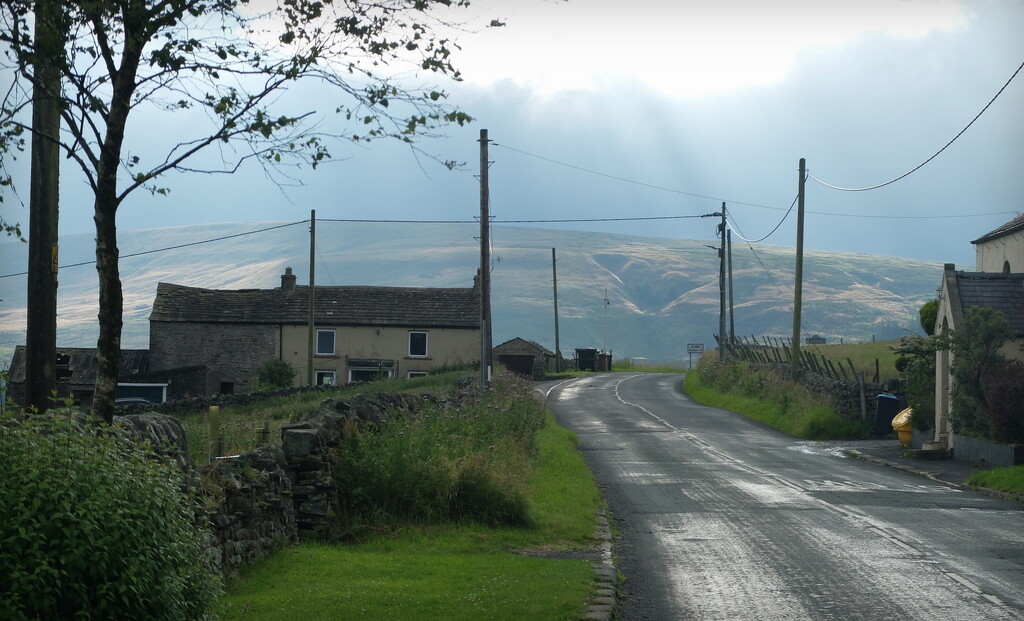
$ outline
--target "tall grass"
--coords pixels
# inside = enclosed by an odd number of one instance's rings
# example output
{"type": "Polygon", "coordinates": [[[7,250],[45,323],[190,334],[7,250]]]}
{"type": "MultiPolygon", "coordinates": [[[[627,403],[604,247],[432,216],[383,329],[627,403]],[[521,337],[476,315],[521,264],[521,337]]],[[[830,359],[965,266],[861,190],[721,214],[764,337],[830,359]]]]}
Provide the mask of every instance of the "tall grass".
{"type": "Polygon", "coordinates": [[[544,410],[528,396],[532,384],[510,373],[495,377],[489,390],[459,401],[455,406],[429,407],[413,418],[398,412],[379,428],[350,428],[338,450],[336,475],[338,480],[341,534],[345,537],[359,537],[407,524],[434,524],[448,522],[477,522],[490,525],[529,525],[532,521],[525,493],[531,472],[530,464],[537,451],[537,435],[544,423],[544,410]]]}
{"type": "Polygon", "coordinates": [[[772,427],[801,438],[814,440],[859,438],[866,437],[869,431],[869,424],[865,421],[847,419],[840,416],[818,396],[810,394],[803,386],[785,379],[773,370],[756,370],[744,362],[704,363],[686,377],[685,392],[700,402],[741,413],[772,427]]]}

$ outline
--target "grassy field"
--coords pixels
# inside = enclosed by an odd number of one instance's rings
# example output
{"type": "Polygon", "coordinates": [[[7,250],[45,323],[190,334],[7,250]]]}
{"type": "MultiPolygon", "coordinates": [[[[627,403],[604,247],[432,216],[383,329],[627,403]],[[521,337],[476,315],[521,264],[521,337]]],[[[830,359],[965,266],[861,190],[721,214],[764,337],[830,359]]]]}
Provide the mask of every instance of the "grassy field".
{"type": "Polygon", "coordinates": [[[269,620],[370,619],[436,620],[517,619],[573,620],[581,618],[586,600],[593,592],[593,572],[589,561],[569,558],[565,551],[591,548],[600,495],[576,447],[575,435],[555,425],[550,414],[539,436],[538,462],[529,483],[532,526],[515,528],[489,528],[477,524],[410,527],[386,537],[355,545],[306,544],[283,550],[249,570],[232,586],[219,607],[223,619],[269,620]]]}
{"type": "Polygon", "coordinates": [[[846,365],[848,359],[852,361],[856,370],[864,372],[865,378],[870,381],[875,376],[877,359],[881,381],[898,377],[895,367],[896,354],[892,351],[892,347],[898,346],[898,341],[879,341],[854,344],[804,345],[802,348],[815,353],[830,360],[834,363],[841,361],[846,365]]]}

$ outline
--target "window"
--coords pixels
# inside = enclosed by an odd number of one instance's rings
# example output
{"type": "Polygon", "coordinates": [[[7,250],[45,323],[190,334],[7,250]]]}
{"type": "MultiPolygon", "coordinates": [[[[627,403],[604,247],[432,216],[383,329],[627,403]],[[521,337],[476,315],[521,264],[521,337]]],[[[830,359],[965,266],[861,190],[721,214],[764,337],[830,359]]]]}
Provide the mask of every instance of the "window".
{"type": "Polygon", "coordinates": [[[407,375],[408,378],[420,377],[424,377],[428,375],[429,374],[425,371],[409,371],[407,375]]]}
{"type": "Polygon", "coordinates": [[[336,372],[332,370],[319,370],[315,372],[315,382],[317,386],[332,385],[336,384],[336,372]]]}
{"type": "Polygon", "coordinates": [[[360,382],[370,382],[393,377],[393,369],[384,367],[377,367],[375,368],[349,368],[349,382],[355,383],[360,382]]]}
{"type": "Polygon", "coordinates": [[[335,330],[317,330],[316,335],[316,355],[334,356],[336,352],[335,345],[335,330]]]}
{"type": "Polygon", "coordinates": [[[409,331],[409,344],[408,353],[409,357],[427,357],[428,353],[428,333],[419,331],[409,331]]]}

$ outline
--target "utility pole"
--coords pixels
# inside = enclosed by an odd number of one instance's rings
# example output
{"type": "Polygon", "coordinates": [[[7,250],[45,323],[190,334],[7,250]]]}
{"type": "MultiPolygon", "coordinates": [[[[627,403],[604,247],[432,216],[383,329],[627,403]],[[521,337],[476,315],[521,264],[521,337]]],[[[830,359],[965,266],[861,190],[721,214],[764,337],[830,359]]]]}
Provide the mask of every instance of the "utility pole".
{"type": "Polygon", "coordinates": [[[314,386],[314,355],[315,333],[315,233],[316,222],[315,210],[311,210],[310,227],[310,252],[309,275],[308,320],[307,386],[314,386]]]}
{"type": "Polygon", "coordinates": [[[726,236],[727,221],[726,220],[726,203],[722,202],[721,223],[718,228],[721,234],[721,246],[718,251],[720,259],[719,281],[720,289],[719,353],[719,359],[723,360],[725,356],[726,341],[726,299],[725,276],[726,236]]]}
{"type": "Polygon", "coordinates": [[[480,129],[480,218],[481,234],[480,238],[481,252],[480,280],[481,308],[481,387],[485,389],[490,380],[491,362],[491,319],[490,296],[490,281],[489,190],[488,169],[489,165],[488,150],[488,129],[480,129]]]}
{"type": "Polygon", "coordinates": [[[556,257],[556,248],[551,248],[552,258],[553,297],[554,303],[554,320],[555,342],[556,366],[556,373],[562,370],[560,367],[561,362],[560,344],[559,327],[558,304],[557,276],[556,257]]]}
{"type": "Polygon", "coordinates": [[[728,288],[729,308],[728,312],[729,318],[729,339],[730,347],[735,344],[734,299],[733,279],[732,256],[731,229],[727,229],[727,255],[728,269],[728,288]]]}
{"type": "Polygon", "coordinates": [[[604,295],[603,299],[604,305],[604,314],[603,331],[604,335],[603,342],[602,352],[607,352],[607,325],[608,309],[610,302],[607,291],[607,286],[604,291],[604,295]]]}
{"type": "Polygon", "coordinates": [[[795,382],[799,378],[800,364],[800,338],[802,291],[803,250],[804,225],[805,185],[806,176],[805,171],[806,165],[805,158],[800,158],[799,163],[798,203],[795,276],[794,291],[794,310],[791,365],[792,369],[792,378],[795,382]]]}
{"type": "Polygon", "coordinates": [[[33,62],[32,129],[31,142],[29,254],[27,288],[26,377],[26,406],[43,411],[54,406],[51,395],[56,388],[56,330],[58,255],[58,213],[60,154],[59,150],[61,74],[56,60],[63,57],[63,36],[58,25],[61,15],[61,3],[53,0],[36,0],[34,31],[36,51],[33,62]]]}

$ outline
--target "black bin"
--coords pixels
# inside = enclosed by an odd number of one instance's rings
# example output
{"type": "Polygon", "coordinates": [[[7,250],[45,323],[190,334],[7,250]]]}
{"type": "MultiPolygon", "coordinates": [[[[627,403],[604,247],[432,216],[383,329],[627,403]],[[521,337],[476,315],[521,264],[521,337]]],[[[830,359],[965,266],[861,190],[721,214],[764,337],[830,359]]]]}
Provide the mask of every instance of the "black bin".
{"type": "Polygon", "coordinates": [[[892,419],[900,412],[898,396],[889,394],[877,394],[876,410],[873,429],[872,433],[876,435],[888,435],[893,432],[892,423],[892,419]]]}

